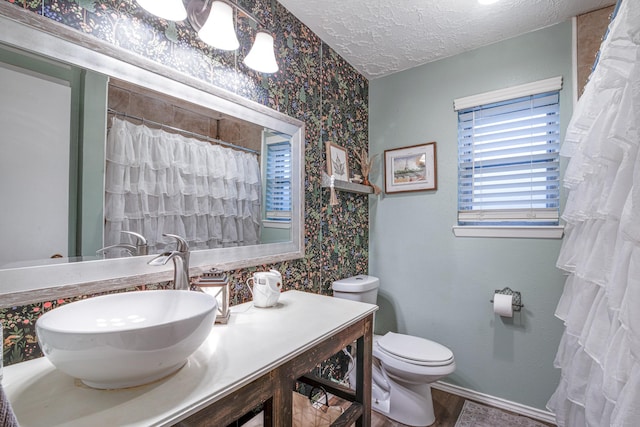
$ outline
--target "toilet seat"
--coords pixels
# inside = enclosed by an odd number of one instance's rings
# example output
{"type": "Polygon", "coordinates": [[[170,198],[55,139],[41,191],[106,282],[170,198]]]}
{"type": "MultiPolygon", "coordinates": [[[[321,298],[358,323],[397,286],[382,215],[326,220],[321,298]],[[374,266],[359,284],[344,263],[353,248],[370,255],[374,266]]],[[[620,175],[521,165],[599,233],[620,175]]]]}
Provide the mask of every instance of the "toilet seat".
{"type": "Polygon", "coordinates": [[[412,365],[436,367],[450,365],[453,361],[454,357],[452,351],[446,347],[438,343],[423,338],[389,332],[376,340],[377,349],[384,354],[392,358],[412,365]]]}

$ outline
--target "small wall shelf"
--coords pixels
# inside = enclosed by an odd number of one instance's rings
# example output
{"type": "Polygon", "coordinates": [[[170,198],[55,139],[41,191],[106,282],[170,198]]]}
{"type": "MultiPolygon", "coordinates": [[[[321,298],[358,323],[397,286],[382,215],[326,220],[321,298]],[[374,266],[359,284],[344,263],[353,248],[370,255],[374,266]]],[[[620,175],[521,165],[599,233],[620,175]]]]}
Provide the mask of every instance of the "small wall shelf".
{"type": "MultiPolygon", "coordinates": [[[[337,190],[355,193],[364,194],[373,194],[373,187],[340,180],[335,179],[334,184],[334,188],[337,190]]],[[[322,188],[329,188],[331,183],[331,178],[327,173],[323,171],[322,174],[322,188]]]]}

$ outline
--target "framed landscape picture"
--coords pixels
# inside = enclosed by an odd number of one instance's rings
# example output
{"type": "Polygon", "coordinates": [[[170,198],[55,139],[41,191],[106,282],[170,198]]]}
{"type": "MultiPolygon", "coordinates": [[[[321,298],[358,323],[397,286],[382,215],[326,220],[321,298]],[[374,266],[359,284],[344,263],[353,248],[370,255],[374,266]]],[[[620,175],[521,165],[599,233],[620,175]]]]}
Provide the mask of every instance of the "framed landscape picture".
{"type": "Polygon", "coordinates": [[[395,149],[385,150],[384,154],[385,180],[385,193],[391,193],[431,190],[437,190],[436,145],[435,141],[428,143],[395,149]]]}
{"type": "Polygon", "coordinates": [[[348,155],[346,149],[330,142],[326,142],[327,162],[327,174],[335,176],[335,179],[345,181],[349,181],[348,155]]]}

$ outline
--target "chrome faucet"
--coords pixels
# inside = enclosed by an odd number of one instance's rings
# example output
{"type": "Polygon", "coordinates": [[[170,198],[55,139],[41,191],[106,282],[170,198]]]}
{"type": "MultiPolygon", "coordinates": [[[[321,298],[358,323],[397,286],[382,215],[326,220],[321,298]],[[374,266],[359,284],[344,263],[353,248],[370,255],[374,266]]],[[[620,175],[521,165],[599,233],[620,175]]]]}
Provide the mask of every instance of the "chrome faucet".
{"type": "Polygon", "coordinates": [[[168,234],[163,234],[163,236],[174,238],[177,242],[176,250],[162,253],[148,262],[149,265],[158,266],[165,265],[169,260],[173,260],[174,266],[174,289],[181,290],[190,290],[189,273],[189,247],[187,241],[178,235],[168,234]]]}
{"type": "Polygon", "coordinates": [[[96,251],[97,255],[105,253],[110,250],[118,248],[123,249],[128,252],[131,256],[146,255],[148,254],[148,246],[145,237],[138,233],[133,232],[129,231],[121,231],[122,234],[127,234],[132,236],[136,238],[136,245],[125,243],[116,244],[104,247],[96,251]]]}

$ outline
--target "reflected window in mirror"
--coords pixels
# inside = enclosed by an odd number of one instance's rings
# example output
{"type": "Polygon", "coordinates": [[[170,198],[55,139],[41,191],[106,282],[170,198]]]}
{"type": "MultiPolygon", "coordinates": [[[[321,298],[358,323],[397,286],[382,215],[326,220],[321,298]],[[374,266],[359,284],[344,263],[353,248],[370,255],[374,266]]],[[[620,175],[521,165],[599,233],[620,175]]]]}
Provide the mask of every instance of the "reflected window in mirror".
{"type": "Polygon", "coordinates": [[[262,163],[264,191],[262,231],[263,241],[276,242],[288,241],[291,224],[292,198],[292,189],[291,136],[284,134],[266,130],[263,134],[263,154],[262,163]]]}

